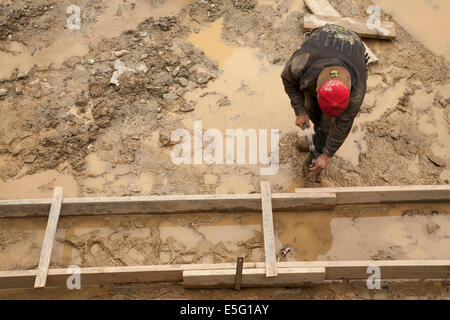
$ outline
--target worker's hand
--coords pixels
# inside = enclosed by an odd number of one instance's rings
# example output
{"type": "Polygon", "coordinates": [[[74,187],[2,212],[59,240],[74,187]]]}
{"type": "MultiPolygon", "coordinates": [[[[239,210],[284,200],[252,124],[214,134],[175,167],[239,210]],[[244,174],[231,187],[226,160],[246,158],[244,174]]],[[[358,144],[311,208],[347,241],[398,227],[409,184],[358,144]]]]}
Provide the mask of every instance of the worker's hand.
{"type": "Polygon", "coordinates": [[[309,116],[306,114],[295,117],[297,118],[296,119],[296,125],[302,129],[303,130],[304,130],[310,126],[309,121],[309,116]],[[305,127],[304,123],[305,124],[306,122],[306,127],[305,127]]]}
{"type": "Polygon", "coordinates": [[[332,159],[324,154],[321,154],[315,161],[314,166],[310,168],[310,172],[316,174],[320,172],[324,169],[330,164],[331,160],[332,159]]]}

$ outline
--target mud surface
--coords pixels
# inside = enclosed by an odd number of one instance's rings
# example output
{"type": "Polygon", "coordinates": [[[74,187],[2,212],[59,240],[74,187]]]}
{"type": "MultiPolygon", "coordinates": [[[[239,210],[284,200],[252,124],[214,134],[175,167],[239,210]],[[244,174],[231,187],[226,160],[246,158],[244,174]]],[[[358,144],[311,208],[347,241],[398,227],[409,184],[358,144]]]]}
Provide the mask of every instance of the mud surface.
{"type": "MultiPolygon", "coordinates": [[[[65,196],[104,196],[233,193],[258,193],[260,180],[270,180],[273,192],[291,192],[304,185],[301,167],[307,155],[296,150],[293,143],[301,131],[293,125],[295,119],[279,76],[286,61],[303,40],[302,20],[306,10],[298,0],[277,1],[185,0],[158,1],[84,0],[76,1],[81,9],[81,30],[64,29],[71,1],[1,1],[0,11],[0,199],[51,197],[53,186],[63,186],[65,196]],[[203,129],[216,128],[225,135],[225,129],[280,129],[280,168],[274,176],[260,176],[261,164],[175,165],[171,160],[173,129],[184,128],[192,133],[195,120],[202,120],[203,129]]],[[[323,176],[326,186],[450,184],[450,129],[448,40],[440,29],[447,27],[446,1],[414,1],[412,8],[421,14],[419,21],[407,16],[387,1],[375,0],[383,9],[382,19],[397,22],[397,39],[393,41],[367,40],[380,61],[369,69],[368,89],[364,103],[351,134],[323,176]]],[[[231,216],[213,215],[89,218],[80,222],[74,218],[63,218],[59,226],[52,266],[64,266],[71,262],[85,266],[234,261],[238,254],[256,262],[262,258],[259,216],[239,214],[231,216]]],[[[334,213],[285,213],[276,218],[277,246],[293,248],[285,259],[302,260],[335,259],[448,259],[449,205],[436,207],[385,208],[363,217],[356,208],[334,213]],[[403,210],[412,210],[414,214],[403,215],[403,210]],[[310,246],[299,245],[307,240],[310,246]]],[[[45,224],[42,219],[18,220],[0,220],[0,246],[2,270],[36,267],[45,224]]],[[[331,0],[332,5],[344,16],[367,16],[366,9],[373,2],[366,0],[331,0]]],[[[157,286],[144,286],[138,290],[145,297],[166,297],[157,286]]],[[[424,292],[415,291],[415,297],[425,297],[443,289],[431,283],[424,292]]],[[[285,296],[276,290],[266,294],[262,291],[248,291],[249,297],[285,296]]],[[[168,296],[193,295],[175,286],[168,296]]],[[[313,296],[327,295],[325,288],[309,293],[313,296]]],[[[335,291],[337,296],[347,296],[343,285],[335,291]]],[[[385,293],[395,297],[398,288],[394,286],[385,293]]]]}

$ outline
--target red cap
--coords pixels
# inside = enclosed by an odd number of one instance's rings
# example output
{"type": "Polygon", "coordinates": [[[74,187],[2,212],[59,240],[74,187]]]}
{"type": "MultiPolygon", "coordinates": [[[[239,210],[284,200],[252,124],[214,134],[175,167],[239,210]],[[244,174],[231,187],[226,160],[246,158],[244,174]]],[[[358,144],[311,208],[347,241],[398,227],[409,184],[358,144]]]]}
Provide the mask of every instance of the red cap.
{"type": "Polygon", "coordinates": [[[319,106],[323,112],[327,115],[331,117],[336,117],[340,115],[348,106],[349,101],[350,97],[350,91],[348,87],[342,81],[335,79],[331,79],[326,82],[318,89],[317,94],[319,106]]]}

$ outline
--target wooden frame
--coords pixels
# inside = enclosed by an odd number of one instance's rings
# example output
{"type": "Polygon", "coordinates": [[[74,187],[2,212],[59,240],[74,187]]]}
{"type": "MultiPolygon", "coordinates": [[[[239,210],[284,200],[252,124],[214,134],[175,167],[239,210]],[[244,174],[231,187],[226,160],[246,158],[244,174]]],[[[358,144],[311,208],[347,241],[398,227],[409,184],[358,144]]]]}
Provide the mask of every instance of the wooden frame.
{"type": "MultiPolygon", "coordinates": [[[[212,212],[262,212],[261,194],[236,194],[222,195],[190,195],[156,196],[110,197],[76,198],[63,198],[60,216],[75,216],[129,214],[195,213],[212,212]]],[[[333,209],[336,204],[359,204],[438,201],[450,201],[450,185],[420,185],[416,186],[399,186],[328,188],[318,188],[310,189],[306,188],[296,189],[296,193],[272,193],[272,212],[279,212],[293,210],[316,209],[333,209]]],[[[52,199],[32,199],[30,200],[0,200],[0,218],[31,217],[48,217],[52,199]]]]}
{"type": "MultiPolygon", "coordinates": [[[[271,286],[275,285],[298,286],[326,281],[347,280],[363,280],[368,278],[367,268],[371,266],[380,267],[381,280],[446,279],[450,279],[450,260],[375,260],[373,261],[322,261],[300,262],[277,262],[277,269],[280,274],[289,275],[296,278],[295,282],[281,284],[276,282],[270,283],[277,277],[269,278],[265,277],[265,262],[251,263],[244,263],[242,286],[271,286]],[[307,273],[314,277],[300,278],[307,273]],[[248,275],[252,279],[246,279],[248,275]]],[[[189,287],[232,287],[234,283],[234,274],[237,263],[220,263],[214,264],[161,265],[145,266],[107,267],[80,268],[81,286],[93,285],[150,282],[180,282],[189,287]]],[[[37,270],[19,270],[15,271],[0,271],[0,289],[25,288],[33,288],[37,270]]],[[[67,269],[48,269],[47,287],[64,287],[69,276],[67,269]]]]}
{"type": "MultiPolygon", "coordinates": [[[[52,245],[59,215],[89,215],[153,213],[218,212],[262,212],[266,262],[243,263],[241,287],[278,286],[300,286],[329,281],[368,278],[367,267],[372,266],[380,267],[381,279],[450,279],[450,260],[364,261],[322,261],[300,262],[276,262],[274,246],[266,245],[266,240],[270,244],[273,233],[272,211],[284,211],[297,208],[320,209],[332,209],[335,205],[352,204],[361,204],[450,201],[450,185],[428,186],[402,186],[296,189],[296,194],[271,194],[270,185],[265,181],[261,185],[261,194],[239,195],[201,195],[103,198],[82,198],[62,199],[62,190],[56,187],[53,199],[21,200],[0,200],[0,217],[41,217],[50,216],[42,249],[39,268],[35,270],[0,271],[0,289],[16,288],[51,287],[65,286],[68,277],[72,274],[66,269],[48,269],[52,245]]],[[[198,264],[80,268],[81,285],[96,285],[118,283],[151,282],[181,282],[187,287],[231,287],[235,286],[236,263],[222,263],[218,264],[198,264]]]]}

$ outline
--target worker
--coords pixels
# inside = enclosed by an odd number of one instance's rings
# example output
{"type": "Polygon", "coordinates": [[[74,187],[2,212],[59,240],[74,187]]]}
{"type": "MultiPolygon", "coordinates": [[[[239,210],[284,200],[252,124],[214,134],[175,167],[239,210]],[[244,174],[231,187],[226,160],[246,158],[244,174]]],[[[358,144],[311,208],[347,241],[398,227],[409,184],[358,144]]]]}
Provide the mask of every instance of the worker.
{"type": "MultiPolygon", "coordinates": [[[[310,119],[314,125],[313,141],[316,152],[310,153],[305,162],[304,169],[307,180],[305,186],[310,187],[317,183],[321,184],[320,174],[330,163],[333,156],[341,146],[350,132],[355,118],[359,111],[364,99],[366,88],[366,62],[368,56],[365,51],[365,46],[357,34],[340,26],[328,24],[323,27],[315,30],[297,51],[292,56],[287,63],[281,75],[284,87],[296,115],[296,125],[303,130],[310,127],[310,119]]],[[[297,148],[301,151],[308,151],[309,147],[306,136],[296,142],[297,148]]]]}

